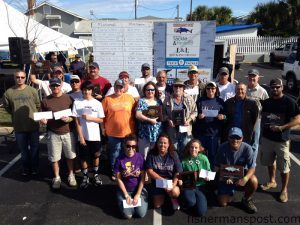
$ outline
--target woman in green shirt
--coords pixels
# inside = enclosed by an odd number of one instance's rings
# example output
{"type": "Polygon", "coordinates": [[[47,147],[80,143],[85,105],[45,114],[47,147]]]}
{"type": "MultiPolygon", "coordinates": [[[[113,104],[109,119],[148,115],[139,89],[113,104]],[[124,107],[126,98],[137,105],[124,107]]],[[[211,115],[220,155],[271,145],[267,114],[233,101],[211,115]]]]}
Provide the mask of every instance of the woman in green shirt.
{"type": "MultiPolygon", "coordinates": [[[[186,145],[185,150],[185,154],[184,158],[182,162],[183,171],[200,171],[202,169],[210,171],[210,165],[207,156],[203,154],[203,148],[200,141],[196,139],[193,139],[186,145]]],[[[207,211],[207,201],[206,197],[204,193],[204,187],[206,180],[197,176],[196,185],[196,189],[191,189],[183,190],[183,202],[186,207],[195,211],[198,216],[203,216],[207,211]]]]}

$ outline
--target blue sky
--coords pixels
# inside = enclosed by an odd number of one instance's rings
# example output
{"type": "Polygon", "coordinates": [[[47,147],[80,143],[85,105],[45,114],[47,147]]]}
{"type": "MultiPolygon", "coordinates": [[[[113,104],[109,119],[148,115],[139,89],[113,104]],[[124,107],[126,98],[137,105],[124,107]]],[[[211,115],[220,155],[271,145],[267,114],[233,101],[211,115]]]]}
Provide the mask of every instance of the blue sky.
{"type": "MultiPolygon", "coordinates": [[[[85,17],[90,18],[107,18],[130,19],[134,18],[134,0],[47,0],[49,2],[85,17]],[[89,15],[92,9],[94,16],[89,15]]],[[[179,3],[180,11],[180,17],[185,18],[190,10],[190,0],[138,0],[137,16],[141,17],[150,15],[165,18],[174,18],[177,14],[176,7],[179,3]]],[[[237,16],[246,15],[253,10],[258,3],[264,3],[272,1],[270,0],[259,0],[261,1],[253,0],[211,0],[207,1],[201,0],[192,0],[193,4],[193,9],[200,5],[205,5],[209,7],[218,6],[227,6],[233,10],[233,16],[237,16]]],[[[18,8],[25,8],[27,0],[4,0],[18,8]]],[[[37,4],[43,2],[43,0],[37,0],[37,4]]]]}

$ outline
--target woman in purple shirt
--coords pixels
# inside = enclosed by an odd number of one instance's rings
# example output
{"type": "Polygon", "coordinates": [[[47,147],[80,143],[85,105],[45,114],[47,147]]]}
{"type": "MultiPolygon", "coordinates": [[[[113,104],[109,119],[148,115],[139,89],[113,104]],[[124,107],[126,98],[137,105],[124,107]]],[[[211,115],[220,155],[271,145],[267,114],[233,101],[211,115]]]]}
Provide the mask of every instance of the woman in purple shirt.
{"type": "Polygon", "coordinates": [[[133,135],[129,135],[125,137],[124,154],[120,155],[117,159],[114,168],[114,173],[116,174],[118,187],[117,194],[117,198],[118,204],[120,211],[124,218],[130,219],[134,215],[141,218],[145,216],[148,208],[148,194],[144,186],[145,179],[144,160],[143,156],[140,153],[136,152],[137,148],[137,138],[133,135]],[[126,201],[127,204],[134,207],[128,208],[124,208],[123,201],[126,201]],[[141,206],[135,207],[139,202],[141,202],[141,206]]]}

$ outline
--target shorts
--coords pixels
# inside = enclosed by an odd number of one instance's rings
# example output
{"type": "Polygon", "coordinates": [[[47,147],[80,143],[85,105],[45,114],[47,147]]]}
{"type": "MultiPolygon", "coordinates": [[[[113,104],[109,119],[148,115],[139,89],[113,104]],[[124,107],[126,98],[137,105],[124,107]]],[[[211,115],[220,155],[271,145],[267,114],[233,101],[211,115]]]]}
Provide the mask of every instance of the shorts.
{"type": "Polygon", "coordinates": [[[90,156],[91,159],[99,158],[100,157],[101,149],[101,142],[99,141],[85,141],[86,143],[86,145],[83,145],[79,144],[79,158],[84,160],[88,160],[90,156]]]}
{"type": "Polygon", "coordinates": [[[57,134],[51,131],[48,131],[47,136],[47,141],[48,157],[49,161],[54,162],[58,162],[61,158],[62,152],[63,152],[66,158],[69,159],[74,159],[76,156],[76,142],[73,133],[70,132],[62,135],[57,134]]]}
{"type": "Polygon", "coordinates": [[[276,142],[263,137],[262,136],[260,148],[261,147],[260,155],[261,153],[261,164],[265,166],[273,166],[275,159],[278,170],[282,173],[287,173],[290,171],[290,167],[291,165],[289,153],[290,141],[280,142],[276,142]]]}

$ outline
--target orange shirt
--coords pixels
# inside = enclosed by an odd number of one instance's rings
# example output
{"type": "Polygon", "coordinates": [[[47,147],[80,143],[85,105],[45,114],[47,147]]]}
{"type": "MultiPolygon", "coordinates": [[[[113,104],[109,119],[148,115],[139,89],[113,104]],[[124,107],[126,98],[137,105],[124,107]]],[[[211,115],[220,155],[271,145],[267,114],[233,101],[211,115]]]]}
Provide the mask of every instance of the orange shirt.
{"type": "Polygon", "coordinates": [[[105,116],[104,121],[104,126],[106,131],[106,135],[114,137],[123,138],[127,135],[135,132],[134,127],[134,112],[135,102],[134,98],[130,95],[126,94],[122,94],[121,96],[117,97],[115,95],[111,95],[104,98],[102,104],[104,111],[105,116]]]}

